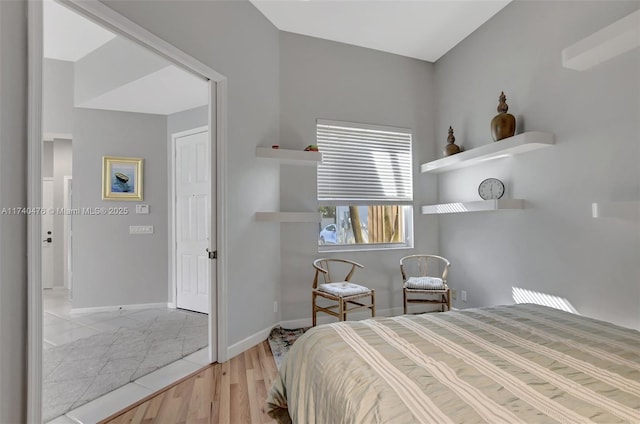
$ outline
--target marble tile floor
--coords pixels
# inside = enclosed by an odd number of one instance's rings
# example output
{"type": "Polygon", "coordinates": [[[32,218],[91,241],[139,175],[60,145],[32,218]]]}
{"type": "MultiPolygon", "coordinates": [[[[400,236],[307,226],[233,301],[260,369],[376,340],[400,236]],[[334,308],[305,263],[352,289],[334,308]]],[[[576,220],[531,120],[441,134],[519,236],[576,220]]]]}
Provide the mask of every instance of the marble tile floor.
{"type": "Polygon", "coordinates": [[[95,422],[136,401],[135,395],[147,395],[207,364],[208,316],[183,310],[159,308],[75,314],[71,313],[67,290],[44,290],[43,295],[44,324],[43,377],[43,421],[52,423],[63,422],[88,423],[95,422]],[[119,408],[112,411],[115,404],[119,408]]]}

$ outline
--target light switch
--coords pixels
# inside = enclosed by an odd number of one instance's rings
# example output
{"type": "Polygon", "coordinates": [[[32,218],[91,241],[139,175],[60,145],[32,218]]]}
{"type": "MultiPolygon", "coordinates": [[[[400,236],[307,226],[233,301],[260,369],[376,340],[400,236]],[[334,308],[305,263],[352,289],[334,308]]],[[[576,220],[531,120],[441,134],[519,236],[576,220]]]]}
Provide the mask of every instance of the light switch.
{"type": "Polygon", "coordinates": [[[136,207],[136,214],[149,214],[149,205],[147,204],[137,204],[136,207]]]}

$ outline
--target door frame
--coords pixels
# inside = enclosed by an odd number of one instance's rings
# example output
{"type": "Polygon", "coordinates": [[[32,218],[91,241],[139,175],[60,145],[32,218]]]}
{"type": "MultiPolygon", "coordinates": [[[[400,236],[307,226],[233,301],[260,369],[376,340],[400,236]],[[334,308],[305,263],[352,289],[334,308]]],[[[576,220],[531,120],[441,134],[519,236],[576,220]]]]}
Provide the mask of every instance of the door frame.
{"type": "MultiPolygon", "coordinates": [[[[170,306],[176,308],[177,304],[177,242],[176,203],[175,199],[176,193],[176,139],[182,137],[197,134],[205,131],[212,132],[208,126],[203,126],[171,134],[171,150],[169,156],[170,180],[169,219],[170,228],[169,243],[170,243],[169,250],[170,254],[169,265],[169,287],[171,287],[171,299],[170,306]]],[[[210,198],[214,198],[214,185],[212,180],[210,183],[210,198]]],[[[210,230],[214,232],[214,227],[210,219],[210,230]]],[[[213,154],[211,143],[209,144],[210,154],[213,154]]],[[[209,246],[211,250],[216,250],[214,246],[209,246]]],[[[209,305],[209,315],[212,310],[211,305],[209,305]]],[[[210,236],[210,242],[214,239],[210,236]]],[[[209,143],[212,141],[209,136],[209,143]]],[[[212,163],[210,156],[210,166],[212,163]]],[[[210,268],[209,272],[211,273],[212,269],[210,268]]]]}
{"type": "MultiPolygon", "coordinates": [[[[216,248],[218,255],[215,265],[216,290],[211,290],[211,300],[216,299],[216,314],[209,314],[209,362],[227,360],[228,335],[227,330],[227,266],[227,224],[226,202],[227,194],[227,78],[213,69],[140,26],[97,0],[57,0],[78,13],[135,42],[165,58],[183,69],[209,81],[209,106],[208,123],[211,128],[215,127],[215,134],[209,131],[210,145],[216,147],[216,174],[212,176],[216,190],[215,204],[216,212],[216,248]],[[216,108],[210,107],[215,102],[216,108]],[[215,344],[216,352],[212,348],[215,344]]],[[[32,208],[42,207],[42,123],[43,9],[42,0],[28,1],[28,143],[27,147],[28,161],[27,196],[28,206],[32,208]]],[[[27,422],[42,423],[42,345],[43,325],[40,236],[41,230],[40,216],[36,214],[28,216],[27,239],[28,262],[27,361],[27,422]]]]}
{"type": "MultiPolygon", "coordinates": [[[[67,249],[63,249],[64,253],[63,257],[64,261],[64,287],[69,291],[69,295],[72,296],[72,222],[73,214],[68,214],[64,217],[63,228],[64,245],[67,249]]],[[[70,189],[70,184],[72,186],[73,177],[69,175],[65,175],[63,178],[63,206],[65,210],[70,210],[72,207],[72,188],[70,189]]]]}
{"type": "MultiPolygon", "coordinates": [[[[53,277],[55,266],[55,248],[52,244],[49,248],[52,249],[51,255],[53,255],[52,262],[52,268],[50,271],[52,274],[52,280],[50,289],[53,289],[55,286],[54,282],[55,280],[54,275],[53,277]]],[[[55,197],[55,188],[54,177],[42,177],[42,182],[48,181],[52,183],[52,188],[51,186],[52,193],[52,197],[55,197]]],[[[40,245],[41,247],[41,255],[44,248],[41,241],[40,245]]],[[[54,228],[53,227],[53,220],[52,222],[51,231],[53,232],[54,228]]],[[[41,230],[41,235],[44,236],[42,233],[42,227],[41,230]]],[[[53,205],[53,198],[52,203],[53,205]]],[[[43,287],[44,289],[44,284],[43,287]]]]}

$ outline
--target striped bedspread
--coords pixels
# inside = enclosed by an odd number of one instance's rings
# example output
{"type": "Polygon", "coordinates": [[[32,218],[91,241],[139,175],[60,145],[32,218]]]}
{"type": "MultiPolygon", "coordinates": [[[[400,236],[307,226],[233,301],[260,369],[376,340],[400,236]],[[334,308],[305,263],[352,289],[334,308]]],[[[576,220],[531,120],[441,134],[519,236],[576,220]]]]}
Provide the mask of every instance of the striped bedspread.
{"type": "Polygon", "coordinates": [[[538,305],[511,305],[419,315],[409,315],[330,324],[311,329],[293,345],[270,391],[268,401],[270,414],[281,422],[331,424],[344,423],[438,423],[640,423],[640,332],[538,305]]]}

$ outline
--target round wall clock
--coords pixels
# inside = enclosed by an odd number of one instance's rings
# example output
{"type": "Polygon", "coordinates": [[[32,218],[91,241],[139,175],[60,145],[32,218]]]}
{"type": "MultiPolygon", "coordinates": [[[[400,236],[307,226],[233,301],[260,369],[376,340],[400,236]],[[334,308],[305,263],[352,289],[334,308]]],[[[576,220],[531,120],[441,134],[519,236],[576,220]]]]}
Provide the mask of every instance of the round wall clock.
{"type": "Polygon", "coordinates": [[[505,189],[503,182],[495,178],[487,178],[481,182],[478,188],[478,192],[481,198],[485,200],[494,199],[499,199],[503,196],[505,189]]]}

